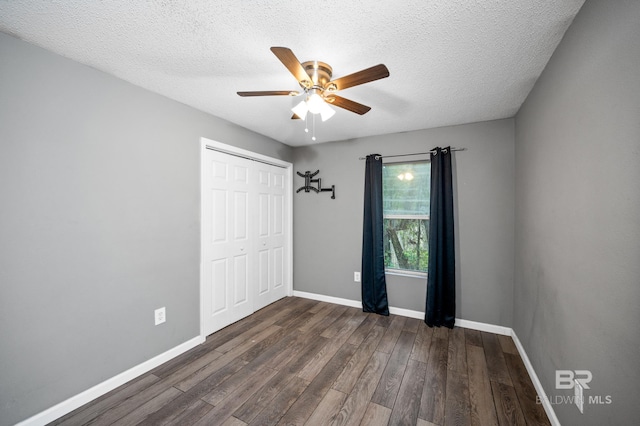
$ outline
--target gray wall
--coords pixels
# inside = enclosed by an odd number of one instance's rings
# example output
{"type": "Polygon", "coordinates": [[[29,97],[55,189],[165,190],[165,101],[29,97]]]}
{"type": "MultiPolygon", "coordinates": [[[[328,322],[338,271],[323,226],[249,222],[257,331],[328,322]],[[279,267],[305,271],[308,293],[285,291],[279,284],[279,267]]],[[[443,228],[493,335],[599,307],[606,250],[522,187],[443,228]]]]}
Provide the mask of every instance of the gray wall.
{"type": "Polygon", "coordinates": [[[640,356],[640,138],[640,1],[595,1],[587,0],[516,118],[516,269],[514,295],[514,327],[546,391],[552,397],[573,395],[571,390],[555,390],[555,369],[590,369],[594,378],[584,396],[612,396],[611,405],[586,405],[582,416],[573,404],[553,405],[560,421],[568,425],[637,424],[639,413],[640,377],[638,363],[640,356]]]}
{"type": "MultiPolygon", "coordinates": [[[[510,326],[512,317],[514,197],[514,123],[512,119],[502,120],[394,134],[295,148],[294,153],[295,170],[300,172],[320,170],[323,186],[336,185],[336,199],[332,200],[329,193],[299,193],[294,195],[294,289],[302,291],[361,301],[360,284],[353,282],[353,273],[361,268],[362,218],[365,162],[358,159],[372,153],[387,155],[427,151],[436,146],[467,147],[467,151],[455,153],[457,218],[458,260],[457,318],[510,326]]],[[[386,275],[390,306],[424,312],[426,280],[399,276],[386,275]]],[[[295,176],[293,189],[303,185],[304,179],[295,176]]]]}
{"type": "Polygon", "coordinates": [[[199,140],[201,136],[291,161],[291,149],[279,143],[0,33],[0,424],[7,425],[23,420],[198,335],[199,327],[199,140]],[[153,326],[153,309],[163,306],[167,307],[167,324],[153,326]]]}

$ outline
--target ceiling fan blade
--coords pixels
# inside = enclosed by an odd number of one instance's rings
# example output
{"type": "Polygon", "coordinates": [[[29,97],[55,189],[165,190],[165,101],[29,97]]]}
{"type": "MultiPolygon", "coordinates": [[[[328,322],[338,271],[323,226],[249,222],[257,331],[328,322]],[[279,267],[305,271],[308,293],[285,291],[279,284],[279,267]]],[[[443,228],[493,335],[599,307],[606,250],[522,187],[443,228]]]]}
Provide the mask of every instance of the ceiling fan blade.
{"type": "Polygon", "coordinates": [[[271,47],[270,49],[292,74],[301,85],[306,88],[312,87],[313,83],[303,67],[293,52],[289,48],[283,47],[271,47]]]}
{"type": "Polygon", "coordinates": [[[386,66],[381,64],[365,69],[343,77],[337,79],[327,83],[326,87],[329,88],[335,85],[335,90],[340,90],[388,77],[390,74],[386,66]]]}
{"type": "Polygon", "coordinates": [[[243,92],[237,92],[238,95],[243,97],[258,96],[296,96],[300,93],[296,91],[247,91],[243,92]]]}
{"type": "Polygon", "coordinates": [[[363,115],[370,111],[371,107],[361,104],[339,96],[335,95],[330,95],[325,98],[326,101],[331,104],[361,115],[363,115]]]}
{"type": "Polygon", "coordinates": [[[301,117],[300,117],[296,114],[294,113],[291,118],[293,120],[297,119],[301,119],[301,117]]]}

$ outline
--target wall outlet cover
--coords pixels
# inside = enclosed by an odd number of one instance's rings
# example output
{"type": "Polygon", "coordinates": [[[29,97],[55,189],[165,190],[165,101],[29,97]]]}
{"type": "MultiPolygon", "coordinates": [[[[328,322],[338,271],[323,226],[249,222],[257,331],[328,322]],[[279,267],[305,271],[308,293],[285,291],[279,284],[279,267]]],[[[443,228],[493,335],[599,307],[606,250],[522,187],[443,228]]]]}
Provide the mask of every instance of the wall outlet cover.
{"type": "Polygon", "coordinates": [[[361,281],[361,277],[360,272],[354,272],[354,280],[355,282],[359,282],[361,281]]]}
{"type": "Polygon", "coordinates": [[[157,309],[154,311],[155,319],[155,325],[163,324],[166,320],[166,307],[162,307],[162,308],[157,309]]]}

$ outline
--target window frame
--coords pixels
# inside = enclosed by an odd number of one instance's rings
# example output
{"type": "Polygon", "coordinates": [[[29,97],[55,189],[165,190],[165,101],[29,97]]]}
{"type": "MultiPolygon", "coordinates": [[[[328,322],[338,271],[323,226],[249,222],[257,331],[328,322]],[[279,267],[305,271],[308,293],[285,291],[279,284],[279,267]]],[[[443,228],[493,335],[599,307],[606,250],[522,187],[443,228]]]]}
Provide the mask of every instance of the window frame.
{"type": "MultiPolygon", "coordinates": [[[[406,269],[396,268],[390,268],[385,266],[385,274],[410,277],[425,278],[428,276],[428,271],[423,271],[406,269]]],[[[425,220],[430,221],[430,211],[422,215],[392,214],[385,214],[383,206],[383,224],[386,219],[417,220],[425,220]]],[[[431,160],[415,160],[413,161],[395,161],[385,162],[384,165],[413,165],[421,163],[426,163],[430,164],[431,160]]],[[[384,202],[384,189],[383,191],[383,204],[384,202]]],[[[386,227],[385,229],[385,235],[386,233],[386,227]]],[[[387,249],[385,248],[385,254],[387,249]]]]}

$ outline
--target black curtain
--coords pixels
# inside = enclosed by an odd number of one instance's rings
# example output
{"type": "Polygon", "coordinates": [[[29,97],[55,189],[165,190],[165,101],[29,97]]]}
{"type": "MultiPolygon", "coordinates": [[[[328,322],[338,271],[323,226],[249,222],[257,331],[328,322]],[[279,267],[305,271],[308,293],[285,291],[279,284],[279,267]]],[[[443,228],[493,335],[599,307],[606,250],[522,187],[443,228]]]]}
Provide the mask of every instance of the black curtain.
{"type": "Polygon", "coordinates": [[[428,274],[425,319],[425,323],[429,326],[442,326],[453,328],[455,320],[455,255],[454,232],[453,199],[451,155],[451,147],[443,148],[438,147],[431,152],[431,184],[430,207],[429,246],[428,274]]]}
{"type": "Polygon", "coordinates": [[[373,154],[366,157],[364,208],[362,257],[362,273],[361,280],[363,311],[389,316],[386,284],[384,258],[383,217],[382,184],[382,160],[379,154],[373,154]]]}

